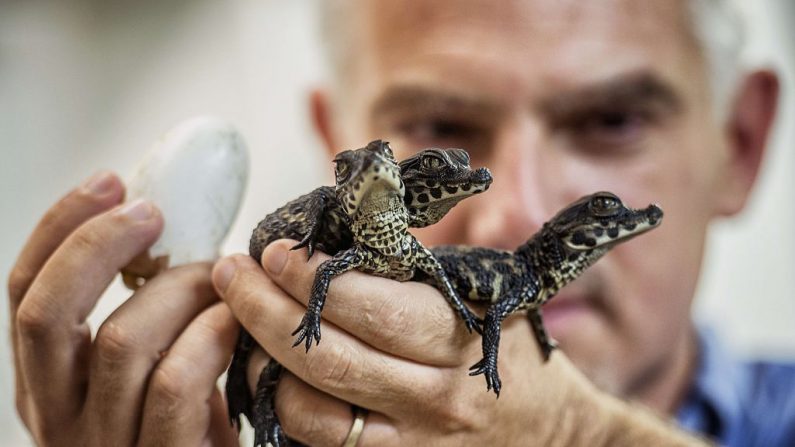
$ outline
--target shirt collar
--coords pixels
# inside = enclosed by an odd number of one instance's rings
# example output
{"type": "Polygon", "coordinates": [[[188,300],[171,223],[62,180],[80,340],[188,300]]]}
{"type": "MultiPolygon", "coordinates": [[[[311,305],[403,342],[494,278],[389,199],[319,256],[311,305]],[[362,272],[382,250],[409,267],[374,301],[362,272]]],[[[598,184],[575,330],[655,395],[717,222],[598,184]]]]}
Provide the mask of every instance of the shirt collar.
{"type": "Polygon", "coordinates": [[[742,390],[750,386],[747,372],[734,360],[720,343],[713,331],[706,329],[698,330],[699,353],[697,370],[691,388],[677,414],[677,419],[684,428],[710,435],[718,440],[730,438],[733,430],[741,426],[743,415],[742,390]]]}

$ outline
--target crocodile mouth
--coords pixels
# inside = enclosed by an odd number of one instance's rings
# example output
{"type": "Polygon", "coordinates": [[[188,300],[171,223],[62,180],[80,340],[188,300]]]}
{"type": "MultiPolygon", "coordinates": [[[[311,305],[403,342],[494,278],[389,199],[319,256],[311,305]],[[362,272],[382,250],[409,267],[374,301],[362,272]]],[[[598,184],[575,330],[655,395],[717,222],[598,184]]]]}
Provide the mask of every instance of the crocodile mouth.
{"type": "Polygon", "coordinates": [[[464,195],[477,194],[488,190],[493,180],[493,178],[488,168],[483,167],[469,172],[459,180],[454,180],[446,182],[442,189],[451,197],[456,197],[460,195],[464,195]]]}
{"type": "Polygon", "coordinates": [[[436,179],[413,180],[411,187],[407,188],[406,201],[409,206],[417,207],[426,206],[431,202],[438,204],[443,204],[451,202],[458,202],[463,199],[488,190],[493,180],[490,171],[486,168],[481,168],[469,172],[457,179],[448,179],[440,181],[436,179]]]}
{"type": "Polygon", "coordinates": [[[610,248],[617,243],[622,242],[656,228],[662,222],[663,212],[659,206],[653,204],[642,210],[627,209],[627,213],[622,213],[620,218],[600,220],[571,228],[563,240],[567,247],[573,250],[580,251],[591,250],[597,248],[610,248]]]}

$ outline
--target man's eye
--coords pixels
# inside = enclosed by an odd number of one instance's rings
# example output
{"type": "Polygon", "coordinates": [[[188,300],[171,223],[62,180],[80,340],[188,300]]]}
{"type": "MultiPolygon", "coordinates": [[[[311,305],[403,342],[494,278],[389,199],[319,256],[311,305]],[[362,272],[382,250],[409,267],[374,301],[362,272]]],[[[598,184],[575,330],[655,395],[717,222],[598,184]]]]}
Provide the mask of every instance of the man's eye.
{"type": "Polygon", "coordinates": [[[458,116],[447,114],[424,114],[416,113],[399,116],[387,116],[375,122],[375,128],[383,138],[388,138],[398,149],[396,155],[399,160],[416,153],[420,150],[426,148],[464,148],[475,162],[480,162],[488,156],[494,131],[490,122],[476,117],[458,116]]]}
{"type": "Polygon", "coordinates": [[[593,149],[597,151],[604,151],[612,149],[624,149],[633,147],[641,143],[647,132],[651,123],[651,117],[641,111],[625,110],[600,110],[590,112],[573,119],[565,126],[577,145],[583,149],[593,149]]]}
{"type": "Polygon", "coordinates": [[[460,146],[475,135],[478,131],[475,127],[468,124],[451,120],[436,119],[432,120],[424,120],[408,121],[401,123],[396,126],[396,130],[401,136],[409,141],[416,147],[449,147],[460,146]]]}

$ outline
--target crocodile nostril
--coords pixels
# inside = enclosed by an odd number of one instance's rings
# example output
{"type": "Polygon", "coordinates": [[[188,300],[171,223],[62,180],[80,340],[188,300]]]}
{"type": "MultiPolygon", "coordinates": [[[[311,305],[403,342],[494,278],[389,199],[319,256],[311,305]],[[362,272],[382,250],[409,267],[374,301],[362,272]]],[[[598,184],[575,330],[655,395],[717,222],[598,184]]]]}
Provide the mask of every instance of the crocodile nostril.
{"type": "Polygon", "coordinates": [[[663,210],[658,206],[655,204],[651,204],[647,209],[647,215],[648,215],[650,219],[654,219],[656,224],[656,220],[658,220],[662,218],[664,214],[663,210]]]}
{"type": "Polygon", "coordinates": [[[480,168],[475,170],[473,174],[473,180],[477,182],[486,183],[490,183],[494,180],[488,168],[480,168]]]}

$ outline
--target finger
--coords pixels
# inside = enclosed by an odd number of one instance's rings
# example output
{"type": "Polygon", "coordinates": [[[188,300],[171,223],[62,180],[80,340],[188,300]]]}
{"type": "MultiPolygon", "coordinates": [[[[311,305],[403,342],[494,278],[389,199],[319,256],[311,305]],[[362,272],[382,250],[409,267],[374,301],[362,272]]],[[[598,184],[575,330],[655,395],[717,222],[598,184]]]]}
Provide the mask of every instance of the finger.
{"type": "Polygon", "coordinates": [[[227,423],[227,416],[217,410],[219,391],[215,383],[229,364],[238,332],[238,325],[225,303],[217,303],[204,311],[185,329],[152,374],[147,392],[139,441],[139,445],[190,446],[200,445],[204,439],[220,437],[236,439],[236,432],[227,423]],[[212,433],[210,429],[220,427],[221,423],[216,419],[222,419],[223,433],[212,433]]]}
{"type": "MultiPolygon", "coordinates": [[[[467,333],[465,327],[452,308],[437,290],[428,285],[412,282],[402,283],[357,272],[349,272],[333,279],[323,313],[323,317],[380,350],[420,362],[440,366],[459,366],[462,362],[462,347],[478,339],[467,333]]],[[[268,245],[263,254],[263,265],[273,281],[290,295],[307,304],[317,268],[329,256],[317,254],[307,262],[305,252],[288,250],[292,243],[288,241],[278,241],[268,245]]]]}
{"type": "Polygon", "coordinates": [[[124,195],[124,188],[117,176],[109,172],[101,172],[86,180],[83,185],[71,191],[46,212],[29,237],[18,257],[9,277],[8,286],[12,309],[14,311],[42,266],[64,239],[88,219],[120,203],[124,195]]]}
{"type": "Polygon", "coordinates": [[[83,404],[90,342],[90,329],[84,320],[101,294],[122,266],[153,243],[162,229],[162,217],[155,207],[144,201],[135,201],[90,219],[70,234],[46,262],[27,291],[20,305],[16,316],[21,373],[26,378],[29,396],[38,408],[47,409],[45,416],[61,420],[67,414],[79,408],[83,404]]]}
{"type": "Polygon", "coordinates": [[[149,376],[155,366],[189,324],[207,307],[219,300],[210,281],[211,264],[207,263],[187,265],[166,271],[149,281],[128,300],[115,310],[99,328],[92,348],[86,405],[84,413],[98,419],[95,428],[100,434],[100,439],[112,440],[119,445],[131,445],[135,439],[138,429],[149,376]]]}
{"type": "Polygon", "coordinates": [[[210,408],[210,424],[205,439],[201,444],[204,446],[240,446],[238,430],[229,424],[229,418],[227,410],[227,405],[221,390],[216,388],[211,397],[209,402],[210,408]]]}
{"type": "Polygon", "coordinates": [[[271,358],[261,347],[257,346],[252,352],[249,359],[249,363],[247,367],[247,372],[246,376],[248,385],[251,392],[252,396],[256,394],[257,384],[259,380],[260,374],[269,362],[270,362],[271,358]]]}
{"type": "MultiPolygon", "coordinates": [[[[341,446],[346,439],[354,423],[354,414],[350,404],[313,388],[287,371],[283,376],[276,393],[275,402],[276,411],[286,435],[307,445],[316,446],[341,446]]],[[[357,446],[380,446],[395,445],[399,438],[397,430],[388,418],[378,412],[371,412],[365,416],[365,423],[357,446]]]]}
{"type": "Polygon", "coordinates": [[[270,355],[309,384],[340,399],[388,414],[406,411],[406,402],[414,402],[438,395],[441,399],[442,391],[438,385],[444,383],[444,370],[409,361],[377,350],[328,322],[323,323],[322,344],[306,353],[301,349],[293,349],[290,334],[307,310],[272,282],[252,258],[245,256],[232,256],[219,261],[213,271],[213,280],[222,296],[241,323],[270,355]],[[230,278],[227,284],[223,277],[230,278]]]}
{"type": "Polygon", "coordinates": [[[24,377],[21,373],[16,326],[16,316],[18,307],[30,285],[45,262],[66,237],[85,221],[119,203],[124,196],[124,188],[117,176],[109,172],[101,172],[88,179],[79,187],[71,191],[48,210],[28,238],[13,267],[8,278],[9,312],[16,382],[16,391],[17,405],[23,420],[27,421],[27,394],[24,377]]]}

